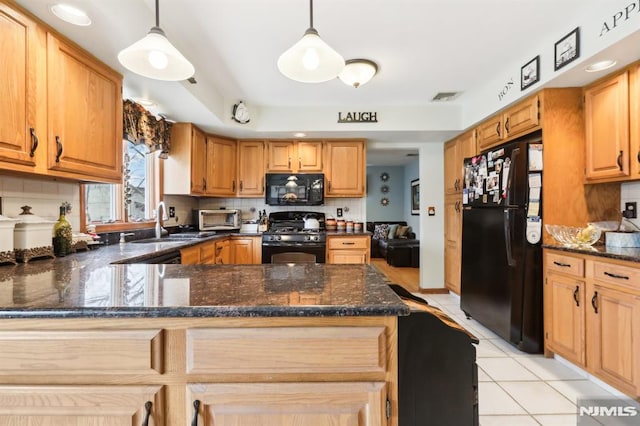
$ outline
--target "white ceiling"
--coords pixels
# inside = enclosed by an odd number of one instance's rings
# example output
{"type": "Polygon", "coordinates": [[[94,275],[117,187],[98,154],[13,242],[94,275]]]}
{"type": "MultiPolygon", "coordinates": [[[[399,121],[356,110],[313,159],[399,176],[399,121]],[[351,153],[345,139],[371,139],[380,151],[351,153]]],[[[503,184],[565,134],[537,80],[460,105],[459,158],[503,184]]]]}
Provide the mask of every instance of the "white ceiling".
{"type": "MultiPolygon", "coordinates": [[[[133,75],[118,63],[116,57],[119,51],[144,36],[154,24],[154,0],[59,0],[86,10],[94,21],[90,27],[76,27],[58,20],[47,9],[55,0],[16,0],[24,7],[124,75],[125,96],[151,98],[158,104],[150,110],[177,121],[191,121],[208,131],[239,137],[292,137],[293,132],[305,130],[310,137],[360,136],[379,142],[443,142],[471,123],[464,123],[454,106],[461,109],[470,101],[469,94],[494,78],[505,62],[522,59],[519,54],[545,33],[560,38],[576,26],[572,17],[594,5],[603,5],[604,0],[315,0],[314,5],[314,26],[324,40],[347,59],[362,57],[378,62],[379,74],[368,84],[354,90],[337,80],[319,84],[302,84],[287,79],[278,72],[276,62],[279,55],[299,39],[309,25],[309,2],[305,0],[160,0],[160,24],[171,41],[195,66],[196,86],[185,82],[160,82],[133,75]],[[336,117],[338,111],[398,111],[399,115],[426,107],[425,121],[435,121],[424,128],[385,128],[384,124],[341,128],[337,123],[314,123],[313,115],[330,109],[336,117]],[[231,105],[242,99],[253,113],[252,123],[243,127],[230,121],[231,105]],[[432,97],[443,90],[463,93],[448,105],[431,102],[432,97]],[[456,116],[438,126],[438,112],[442,110],[456,116]]],[[[369,162],[405,160],[408,149],[369,153],[369,162]]],[[[584,73],[567,73],[560,81],[564,86],[584,82],[584,73]]],[[[627,49],[623,63],[640,57],[638,49],[627,49]]],[[[605,0],[625,6],[629,0],[605,0]]]]}

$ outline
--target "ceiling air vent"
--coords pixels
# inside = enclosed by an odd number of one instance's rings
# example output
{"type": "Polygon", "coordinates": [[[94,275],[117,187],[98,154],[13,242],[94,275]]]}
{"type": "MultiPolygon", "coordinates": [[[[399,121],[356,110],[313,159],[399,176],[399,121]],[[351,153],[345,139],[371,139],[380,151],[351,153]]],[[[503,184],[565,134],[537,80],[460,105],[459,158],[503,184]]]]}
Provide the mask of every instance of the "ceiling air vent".
{"type": "Polygon", "coordinates": [[[438,92],[432,99],[432,101],[442,102],[446,101],[450,101],[458,97],[460,93],[461,92],[438,92]]]}

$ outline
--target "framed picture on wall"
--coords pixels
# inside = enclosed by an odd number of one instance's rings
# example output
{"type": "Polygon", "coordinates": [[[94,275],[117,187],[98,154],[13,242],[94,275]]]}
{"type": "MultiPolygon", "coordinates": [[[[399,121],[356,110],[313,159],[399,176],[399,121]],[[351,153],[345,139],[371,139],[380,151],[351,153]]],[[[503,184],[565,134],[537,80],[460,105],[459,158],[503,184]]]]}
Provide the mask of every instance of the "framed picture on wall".
{"type": "Polygon", "coordinates": [[[579,27],[576,28],[556,43],[554,49],[555,54],[554,58],[554,70],[556,71],[578,58],[580,55],[579,27]]]}
{"type": "Polygon", "coordinates": [[[410,195],[411,203],[411,215],[419,215],[420,211],[419,201],[419,178],[411,181],[411,191],[410,195]]]}

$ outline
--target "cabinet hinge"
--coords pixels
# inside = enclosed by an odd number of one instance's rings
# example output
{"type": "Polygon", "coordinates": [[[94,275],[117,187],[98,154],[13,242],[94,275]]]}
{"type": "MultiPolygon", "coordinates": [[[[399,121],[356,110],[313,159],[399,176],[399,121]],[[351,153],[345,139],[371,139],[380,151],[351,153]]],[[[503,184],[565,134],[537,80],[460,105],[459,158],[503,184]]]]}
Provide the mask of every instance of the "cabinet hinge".
{"type": "Polygon", "coordinates": [[[389,399],[387,397],[386,402],[386,418],[389,419],[391,418],[391,403],[389,399]]]}

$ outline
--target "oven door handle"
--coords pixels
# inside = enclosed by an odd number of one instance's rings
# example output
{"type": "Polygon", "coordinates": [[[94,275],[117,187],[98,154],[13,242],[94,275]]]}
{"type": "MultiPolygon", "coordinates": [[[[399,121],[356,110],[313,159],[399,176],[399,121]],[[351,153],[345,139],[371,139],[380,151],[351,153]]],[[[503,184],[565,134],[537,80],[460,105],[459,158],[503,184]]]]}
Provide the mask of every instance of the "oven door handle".
{"type": "Polygon", "coordinates": [[[326,247],[326,243],[308,243],[310,242],[302,243],[297,243],[275,242],[263,242],[262,245],[268,247],[300,247],[302,248],[307,247],[311,248],[326,247]]]}

